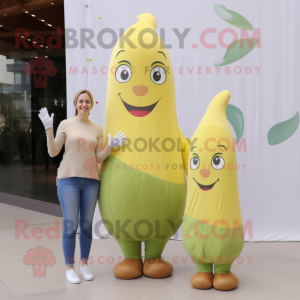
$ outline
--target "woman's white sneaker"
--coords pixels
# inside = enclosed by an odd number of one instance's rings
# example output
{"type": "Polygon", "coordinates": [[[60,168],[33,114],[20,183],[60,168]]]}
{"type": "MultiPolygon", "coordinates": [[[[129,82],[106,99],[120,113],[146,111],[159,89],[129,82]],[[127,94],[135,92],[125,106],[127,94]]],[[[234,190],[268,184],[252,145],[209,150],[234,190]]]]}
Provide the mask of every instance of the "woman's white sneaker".
{"type": "Polygon", "coordinates": [[[66,276],[67,280],[71,283],[80,283],[80,279],[75,272],[74,269],[70,269],[66,271],[66,276]]]}
{"type": "Polygon", "coordinates": [[[89,269],[89,267],[86,263],[84,266],[80,267],[80,273],[84,276],[82,277],[86,280],[91,280],[93,279],[93,275],[89,269]]]}

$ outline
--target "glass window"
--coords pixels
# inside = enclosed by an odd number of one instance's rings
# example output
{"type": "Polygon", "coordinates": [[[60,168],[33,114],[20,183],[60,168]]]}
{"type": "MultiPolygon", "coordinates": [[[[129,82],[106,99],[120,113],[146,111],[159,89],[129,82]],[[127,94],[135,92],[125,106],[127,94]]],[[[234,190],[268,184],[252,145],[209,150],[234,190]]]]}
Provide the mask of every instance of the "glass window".
{"type": "Polygon", "coordinates": [[[13,74],[15,75],[15,84],[21,84],[22,82],[21,73],[17,73],[13,74]]]}
{"type": "Polygon", "coordinates": [[[56,188],[56,179],[57,169],[61,161],[64,149],[57,157],[50,158],[47,149],[46,135],[43,125],[38,116],[40,108],[47,107],[50,114],[54,112],[54,134],[60,122],[66,118],[66,69],[64,39],[64,35],[58,32],[64,33],[64,4],[51,5],[51,1],[30,1],[37,4],[30,9],[34,16],[19,11],[18,2],[9,9],[13,12],[5,17],[0,17],[0,58],[0,192],[15,194],[23,197],[55,203],[59,204],[56,188]],[[42,36],[45,41],[38,46],[33,41],[36,36],[42,36]],[[47,47],[47,40],[51,35],[53,46],[47,47]],[[17,29],[23,27],[26,31],[21,32],[17,29]],[[15,36],[8,34],[12,32],[15,36]]]}

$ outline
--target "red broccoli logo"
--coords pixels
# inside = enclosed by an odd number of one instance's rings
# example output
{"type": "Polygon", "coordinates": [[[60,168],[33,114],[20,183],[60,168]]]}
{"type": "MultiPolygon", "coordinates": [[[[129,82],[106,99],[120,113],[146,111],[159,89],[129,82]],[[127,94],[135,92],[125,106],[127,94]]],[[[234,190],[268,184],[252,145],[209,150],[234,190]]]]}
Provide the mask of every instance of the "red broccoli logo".
{"type": "Polygon", "coordinates": [[[36,88],[46,88],[47,86],[47,81],[48,75],[51,76],[55,76],[57,73],[57,68],[53,65],[53,61],[49,59],[46,59],[42,56],[35,59],[30,60],[28,64],[26,65],[24,70],[27,75],[34,75],[35,85],[36,88]]]}
{"type": "Polygon", "coordinates": [[[90,172],[90,178],[93,179],[99,179],[98,174],[97,162],[96,157],[91,158],[93,159],[87,159],[83,166],[83,167],[85,170],[89,170],[90,172]]]}
{"type": "Polygon", "coordinates": [[[24,257],[23,260],[26,265],[32,265],[33,267],[33,276],[36,277],[46,277],[46,271],[47,265],[49,266],[53,266],[56,262],[56,258],[52,255],[52,251],[50,249],[46,249],[41,246],[39,246],[35,248],[37,249],[30,249],[24,257]]]}

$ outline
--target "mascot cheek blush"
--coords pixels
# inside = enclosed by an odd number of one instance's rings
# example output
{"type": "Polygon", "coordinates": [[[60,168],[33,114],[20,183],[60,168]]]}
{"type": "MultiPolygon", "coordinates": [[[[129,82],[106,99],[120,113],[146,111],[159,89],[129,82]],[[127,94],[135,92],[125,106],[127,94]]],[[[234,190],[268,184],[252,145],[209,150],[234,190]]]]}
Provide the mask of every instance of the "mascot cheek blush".
{"type": "Polygon", "coordinates": [[[177,124],[174,79],[171,61],[163,42],[156,32],[156,19],[150,14],[143,14],[137,17],[139,21],[127,30],[123,35],[130,36],[130,42],[122,36],[113,49],[109,69],[116,72],[109,72],[108,79],[105,125],[105,137],[109,131],[113,136],[121,128],[128,138],[128,143],[111,154],[105,161],[105,169],[101,174],[101,184],[99,202],[100,211],[106,227],[109,232],[117,241],[126,259],[114,267],[114,276],[123,279],[137,278],[143,274],[150,277],[161,278],[169,276],[173,270],[171,263],[161,260],[161,255],[168,240],[179,228],[183,216],[186,196],[186,182],[181,149],[188,145],[177,124]],[[141,244],[145,241],[145,263],[141,258],[141,244]]]}
{"type": "Polygon", "coordinates": [[[187,199],[182,230],[185,249],[194,261],[199,271],[193,275],[190,280],[193,287],[201,289],[207,289],[213,286],[220,290],[230,290],[236,287],[239,282],[237,276],[230,272],[231,264],[239,255],[242,250],[244,242],[244,236],[238,189],[236,154],[232,135],[226,115],[226,110],[231,94],[227,91],[223,91],[213,99],[193,137],[194,143],[191,147],[188,162],[188,186],[187,199]],[[214,276],[211,270],[214,264],[214,276]]]}

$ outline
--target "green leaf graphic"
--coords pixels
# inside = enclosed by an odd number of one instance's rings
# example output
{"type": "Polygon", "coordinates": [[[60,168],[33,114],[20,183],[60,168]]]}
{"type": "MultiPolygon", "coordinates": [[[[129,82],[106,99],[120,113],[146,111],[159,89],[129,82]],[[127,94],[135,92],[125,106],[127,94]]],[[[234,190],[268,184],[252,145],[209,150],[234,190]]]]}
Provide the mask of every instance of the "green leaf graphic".
{"type": "Polygon", "coordinates": [[[223,20],[232,25],[239,28],[249,30],[251,31],[255,29],[254,28],[246,18],[236,12],[226,9],[227,8],[221,5],[217,4],[214,7],[214,8],[216,12],[223,20]]]}
{"type": "Polygon", "coordinates": [[[292,136],[296,131],[298,127],[299,123],[299,113],[298,110],[294,117],[293,117],[287,121],[281,122],[273,126],[269,131],[267,135],[269,145],[275,145],[283,142],[292,136]]]}
{"type": "Polygon", "coordinates": [[[234,41],[229,45],[223,58],[214,63],[215,66],[224,66],[232,63],[239,60],[245,56],[253,50],[257,45],[259,41],[258,39],[239,39],[234,41]]]}
{"type": "Polygon", "coordinates": [[[244,129],[244,118],[241,110],[237,107],[233,105],[229,104],[228,104],[226,112],[227,118],[228,120],[231,124],[236,134],[237,142],[238,143],[239,143],[242,137],[244,129]]]}

